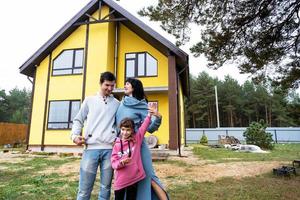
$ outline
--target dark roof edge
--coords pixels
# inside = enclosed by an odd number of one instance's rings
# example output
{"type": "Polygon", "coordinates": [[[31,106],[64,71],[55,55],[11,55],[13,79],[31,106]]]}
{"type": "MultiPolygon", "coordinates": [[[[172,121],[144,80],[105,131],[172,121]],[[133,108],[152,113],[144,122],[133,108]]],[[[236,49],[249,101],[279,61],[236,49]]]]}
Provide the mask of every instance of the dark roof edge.
{"type": "MultiPolygon", "coordinates": [[[[19,67],[20,72],[26,75],[30,75],[34,66],[40,64],[41,61],[46,57],[47,51],[51,51],[51,49],[56,47],[56,43],[64,37],[66,37],[70,34],[64,34],[66,33],[70,33],[74,31],[77,27],[73,26],[74,22],[75,23],[89,18],[84,14],[86,13],[93,12],[98,4],[99,0],[92,0],[82,9],[58,31],[27,60],[24,64],[19,67]]],[[[172,52],[181,60],[183,61],[184,65],[188,65],[188,54],[162,36],[133,15],[116,3],[111,0],[101,0],[110,7],[114,9],[134,24],[141,28],[141,29],[147,33],[155,40],[156,40],[168,48],[172,52]]]]}
{"type": "Polygon", "coordinates": [[[20,67],[19,68],[21,73],[27,67],[31,64],[35,65],[40,63],[34,63],[35,59],[41,54],[45,51],[46,51],[49,46],[53,43],[66,31],[76,22],[77,22],[79,18],[85,14],[97,1],[98,0],[92,0],[82,9],[70,20],[60,29],[43,45],[20,67]]]}
{"type": "Polygon", "coordinates": [[[164,37],[154,30],[147,25],[143,22],[133,15],[116,3],[111,0],[103,0],[103,1],[116,10],[126,18],[133,22],[133,23],[137,25],[146,32],[150,35],[155,36],[155,39],[162,43],[163,44],[167,47],[174,53],[182,59],[186,61],[187,61],[186,57],[189,55],[186,53],[178,47],[164,37]]]}

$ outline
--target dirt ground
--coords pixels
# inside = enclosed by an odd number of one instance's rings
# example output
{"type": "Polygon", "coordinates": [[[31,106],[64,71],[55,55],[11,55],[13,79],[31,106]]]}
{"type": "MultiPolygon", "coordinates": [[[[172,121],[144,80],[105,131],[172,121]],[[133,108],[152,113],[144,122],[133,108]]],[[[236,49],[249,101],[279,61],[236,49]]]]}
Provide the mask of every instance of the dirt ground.
{"type": "MultiPolygon", "coordinates": [[[[174,184],[185,184],[194,181],[200,182],[209,181],[215,181],[220,178],[225,177],[234,177],[238,179],[247,176],[254,176],[271,171],[272,169],[286,164],[278,161],[244,162],[235,162],[217,163],[207,160],[201,160],[194,156],[189,148],[188,149],[182,152],[183,157],[179,157],[173,153],[174,154],[169,157],[167,162],[154,162],[154,166],[156,174],[167,187],[174,184]]],[[[51,167],[51,166],[42,171],[37,172],[44,174],[50,174],[54,172],[67,175],[72,175],[71,178],[77,179],[79,170],[80,161],[79,159],[69,163],[64,164],[57,168],[51,167]]],[[[8,162],[11,163],[20,163],[41,155],[29,154],[24,154],[8,152],[9,153],[0,153],[0,163],[8,162]]],[[[50,159],[65,159],[64,157],[60,157],[56,155],[52,155],[47,158],[50,159]]],[[[5,170],[3,166],[0,170],[5,170]]]]}
{"type": "Polygon", "coordinates": [[[156,174],[163,182],[167,186],[174,183],[175,180],[178,183],[185,184],[194,181],[198,182],[211,181],[215,181],[220,178],[225,177],[233,177],[237,179],[248,176],[254,176],[265,173],[270,172],[272,169],[282,165],[282,163],[277,161],[264,161],[262,162],[236,162],[208,164],[204,164],[200,165],[194,164],[188,166],[180,167],[180,165],[175,166],[172,164],[154,163],[156,174]]]}

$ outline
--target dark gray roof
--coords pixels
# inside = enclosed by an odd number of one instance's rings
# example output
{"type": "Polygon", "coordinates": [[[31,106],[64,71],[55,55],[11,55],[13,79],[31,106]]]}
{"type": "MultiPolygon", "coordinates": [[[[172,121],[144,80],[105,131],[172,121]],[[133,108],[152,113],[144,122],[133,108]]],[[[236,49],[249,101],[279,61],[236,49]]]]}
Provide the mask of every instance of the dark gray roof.
{"type": "MultiPolygon", "coordinates": [[[[152,29],[134,16],[127,11],[112,0],[102,0],[102,2],[110,7],[116,11],[114,14],[117,17],[124,17],[129,20],[121,22],[141,37],[159,50],[166,55],[174,54],[176,57],[176,61],[178,65],[182,68],[188,65],[188,54],[187,54],[179,48],[152,29]]],[[[82,22],[88,19],[88,16],[85,15],[86,13],[92,15],[99,7],[99,0],[92,0],[57,32],[24,63],[20,68],[20,73],[24,74],[28,76],[33,76],[34,68],[39,65],[42,60],[43,60],[62,42],[78,27],[73,25],[78,22],[82,22]]]]}

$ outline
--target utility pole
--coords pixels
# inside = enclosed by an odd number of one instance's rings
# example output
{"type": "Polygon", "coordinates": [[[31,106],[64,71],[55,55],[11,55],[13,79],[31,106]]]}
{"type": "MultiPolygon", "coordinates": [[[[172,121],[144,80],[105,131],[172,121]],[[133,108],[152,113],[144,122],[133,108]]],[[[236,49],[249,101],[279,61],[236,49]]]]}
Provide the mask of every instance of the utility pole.
{"type": "Polygon", "coordinates": [[[217,128],[220,128],[219,114],[218,103],[217,86],[214,86],[215,92],[216,107],[217,121],[217,128]]]}

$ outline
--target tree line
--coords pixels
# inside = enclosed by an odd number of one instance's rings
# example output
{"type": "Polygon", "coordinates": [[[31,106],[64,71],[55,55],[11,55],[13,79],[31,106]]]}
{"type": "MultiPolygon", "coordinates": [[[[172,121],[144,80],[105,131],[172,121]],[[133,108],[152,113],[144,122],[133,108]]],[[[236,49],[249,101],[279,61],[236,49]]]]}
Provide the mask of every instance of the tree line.
{"type": "MultiPolygon", "coordinates": [[[[277,86],[257,84],[249,80],[241,85],[233,78],[227,75],[223,81],[214,78],[205,72],[201,72],[196,76],[190,75],[190,95],[189,99],[185,99],[186,111],[186,126],[191,128],[196,127],[217,127],[216,104],[215,92],[214,87],[217,86],[219,115],[220,123],[220,127],[248,127],[251,122],[258,122],[262,119],[270,127],[300,126],[300,95],[294,91],[289,91],[277,86]]],[[[31,106],[31,91],[24,89],[15,88],[7,92],[0,88],[0,122],[23,123],[28,123],[29,119],[29,114],[31,106]]]]}
{"type": "Polygon", "coordinates": [[[26,123],[26,125],[29,121],[29,114],[31,106],[31,91],[24,89],[26,88],[22,89],[15,88],[6,93],[5,89],[0,89],[0,122],[22,123],[26,123]]]}
{"type": "Polygon", "coordinates": [[[251,122],[257,122],[261,120],[264,120],[268,127],[277,127],[300,126],[300,97],[298,93],[284,89],[281,87],[270,84],[255,84],[253,81],[247,80],[244,84],[240,85],[237,80],[229,76],[226,76],[223,81],[217,79],[210,76],[205,72],[202,72],[197,76],[190,75],[190,98],[185,100],[186,108],[186,126],[192,128],[198,127],[212,128],[217,127],[216,100],[215,95],[215,86],[217,86],[220,127],[248,127],[251,122]]]}

